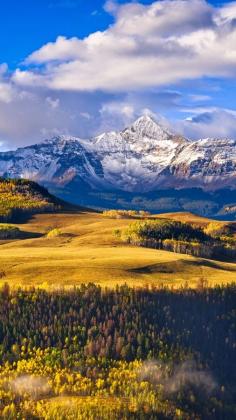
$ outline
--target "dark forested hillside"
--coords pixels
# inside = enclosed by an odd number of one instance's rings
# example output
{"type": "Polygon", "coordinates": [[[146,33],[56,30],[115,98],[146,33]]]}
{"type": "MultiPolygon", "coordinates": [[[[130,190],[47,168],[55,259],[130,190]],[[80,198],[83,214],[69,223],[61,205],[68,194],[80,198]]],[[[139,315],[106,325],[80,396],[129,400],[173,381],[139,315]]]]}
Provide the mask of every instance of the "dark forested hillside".
{"type": "Polygon", "coordinates": [[[163,189],[162,188],[155,191],[144,193],[135,193],[120,191],[110,191],[84,190],[82,194],[78,194],[78,186],[72,182],[65,187],[55,186],[48,185],[50,190],[58,196],[71,202],[88,207],[92,207],[104,209],[125,209],[144,210],[156,214],[170,212],[191,212],[206,217],[210,217],[221,220],[236,220],[236,189],[223,189],[215,191],[205,191],[199,188],[163,189]]]}
{"type": "MultiPolygon", "coordinates": [[[[174,292],[163,289],[131,289],[126,286],[118,287],[114,290],[104,290],[91,284],[69,292],[50,293],[36,290],[11,292],[7,286],[3,287],[0,297],[0,345],[2,363],[0,379],[0,388],[2,413],[7,413],[11,404],[15,413],[34,413],[35,418],[40,418],[40,410],[46,410],[44,402],[38,405],[32,401],[32,391],[23,401],[15,387],[10,386],[10,391],[6,392],[6,376],[12,378],[25,376],[32,381],[32,375],[41,376],[42,383],[48,380],[47,394],[52,397],[54,414],[57,409],[55,396],[73,396],[117,398],[122,403],[113,414],[113,418],[181,418],[186,419],[215,418],[233,418],[236,412],[234,405],[236,372],[235,368],[236,352],[235,324],[236,318],[235,308],[236,292],[235,285],[224,288],[207,289],[200,285],[198,290],[187,289],[174,292]],[[132,404],[135,404],[135,410],[131,409],[132,404]]],[[[73,418],[80,418],[82,407],[74,405],[75,414],[73,418]]],[[[110,418],[106,414],[98,418],[110,418]]],[[[91,406],[87,402],[86,411],[91,406]]]]}

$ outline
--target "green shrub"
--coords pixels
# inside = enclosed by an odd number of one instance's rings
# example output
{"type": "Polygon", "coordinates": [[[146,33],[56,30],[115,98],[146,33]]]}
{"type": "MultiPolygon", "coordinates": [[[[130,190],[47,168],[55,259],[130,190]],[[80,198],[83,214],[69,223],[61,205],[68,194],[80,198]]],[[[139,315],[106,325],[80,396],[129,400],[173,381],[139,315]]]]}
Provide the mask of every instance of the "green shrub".
{"type": "Polygon", "coordinates": [[[47,238],[53,238],[62,236],[63,234],[60,229],[56,228],[55,228],[51,230],[47,233],[47,238]]]}

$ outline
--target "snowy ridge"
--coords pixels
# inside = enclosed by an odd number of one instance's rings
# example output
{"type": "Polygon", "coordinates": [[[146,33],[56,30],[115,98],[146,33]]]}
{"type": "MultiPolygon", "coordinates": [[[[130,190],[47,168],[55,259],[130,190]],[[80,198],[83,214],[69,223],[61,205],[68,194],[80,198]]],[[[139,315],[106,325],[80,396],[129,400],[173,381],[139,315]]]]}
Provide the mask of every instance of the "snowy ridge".
{"type": "Polygon", "coordinates": [[[111,131],[90,139],[83,139],[67,136],[57,136],[38,144],[8,152],[0,153],[0,176],[31,179],[44,183],[64,186],[72,182],[79,187],[83,184],[93,189],[119,189],[125,191],[145,192],[161,188],[186,187],[196,186],[211,189],[216,189],[224,187],[236,187],[236,140],[207,138],[192,142],[179,135],[171,133],[169,129],[156,122],[153,118],[145,115],[139,118],[129,127],[120,132],[111,131]]]}

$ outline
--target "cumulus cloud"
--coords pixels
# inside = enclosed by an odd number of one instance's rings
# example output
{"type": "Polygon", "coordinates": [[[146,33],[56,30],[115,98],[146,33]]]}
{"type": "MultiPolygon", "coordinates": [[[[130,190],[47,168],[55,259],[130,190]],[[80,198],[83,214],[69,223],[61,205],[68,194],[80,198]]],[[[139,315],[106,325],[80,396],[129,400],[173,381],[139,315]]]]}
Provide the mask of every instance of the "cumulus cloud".
{"type": "MultiPolygon", "coordinates": [[[[49,61],[61,61],[79,58],[79,50],[82,43],[80,40],[75,37],[68,40],[65,36],[59,36],[55,42],[51,42],[42,47],[40,50],[34,52],[25,60],[25,64],[33,62],[37,64],[49,61]]],[[[16,73],[16,78],[18,78],[21,73],[18,70],[16,73]]]]}
{"type": "Polygon", "coordinates": [[[25,63],[35,65],[35,70],[24,70],[18,69],[13,76],[15,83],[28,86],[37,85],[60,90],[95,91],[93,90],[120,91],[134,90],[166,85],[189,79],[200,78],[204,76],[225,76],[232,77],[236,75],[236,8],[234,4],[216,9],[204,0],[164,0],[154,2],[150,5],[143,5],[139,3],[131,3],[120,5],[111,1],[106,2],[105,9],[115,15],[115,23],[106,30],[96,32],[83,39],[58,37],[56,41],[43,46],[28,57],[25,63]]]}

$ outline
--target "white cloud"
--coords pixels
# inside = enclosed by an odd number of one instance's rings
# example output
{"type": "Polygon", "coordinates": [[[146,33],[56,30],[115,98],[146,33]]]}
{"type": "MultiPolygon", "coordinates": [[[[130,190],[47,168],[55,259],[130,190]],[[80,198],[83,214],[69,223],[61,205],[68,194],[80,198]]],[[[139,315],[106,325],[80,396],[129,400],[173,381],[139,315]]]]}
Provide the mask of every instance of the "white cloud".
{"type": "Polygon", "coordinates": [[[119,7],[118,3],[112,0],[108,0],[108,2],[107,0],[104,6],[104,10],[109,13],[112,14],[116,14],[117,10],[118,12],[119,7]]]}
{"type": "Polygon", "coordinates": [[[236,7],[235,2],[229,6],[218,8],[211,6],[204,0],[162,0],[147,6],[137,3],[130,3],[123,5],[110,1],[106,3],[105,9],[115,15],[115,23],[103,32],[96,32],[82,40],[75,37],[70,39],[61,36],[53,43],[48,43],[28,57],[26,63],[36,65],[35,70],[17,70],[13,77],[15,83],[28,86],[37,85],[57,90],[92,91],[100,90],[114,92],[132,90],[141,90],[147,88],[167,85],[185,80],[199,78],[206,76],[223,76],[232,77],[236,75],[236,26],[234,22],[236,15],[236,7]]]}
{"type": "Polygon", "coordinates": [[[0,84],[0,143],[1,150],[8,150],[16,147],[39,142],[46,138],[49,138],[57,134],[69,134],[84,137],[91,136],[94,132],[95,126],[99,124],[97,121],[93,121],[94,116],[99,115],[99,110],[101,106],[101,102],[104,98],[96,97],[81,93],[79,96],[72,93],[63,93],[50,91],[46,90],[28,89],[27,91],[15,86],[13,89],[10,83],[5,82],[3,91],[0,84]]]}
{"type": "Polygon", "coordinates": [[[61,61],[79,58],[79,52],[82,42],[78,39],[74,37],[68,40],[65,36],[59,36],[55,43],[51,42],[40,48],[40,50],[33,52],[26,60],[26,64],[31,62],[40,64],[49,61],[61,61]]]}
{"type": "Polygon", "coordinates": [[[0,81],[0,102],[10,103],[12,101],[14,94],[14,90],[12,86],[10,84],[6,83],[1,83],[0,81]]]}
{"type": "Polygon", "coordinates": [[[134,120],[142,115],[151,115],[157,120],[168,126],[168,122],[164,117],[160,115],[160,111],[162,111],[168,107],[175,105],[176,98],[180,96],[180,94],[176,92],[168,92],[153,92],[145,95],[134,93],[132,93],[125,95],[121,98],[117,98],[111,101],[107,101],[101,105],[100,111],[100,122],[97,131],[99,133],[106,131],[120,130],[134,122],[134,120]]]}
{"type": "Polygon", "coordinates": [[[90,114],[87,112],[80,112],[80,116],[81,116],[86,119],[89,120],[92,118],[90,114]]]}
{"type": "Polygon", "coordinates": [[[54,99],[49,96],[49,97],[46,98],[46,102],[49,104],[52,109],[57,109],[59,107],[60,103],[60,102],[59,98],[56,98],[54,99]]]}
{"type": "Polygon", "coordinates": [[[32,86],[43,85],[44,83],[44,77],[41,75],[40,74],[36,74],[30,71],[22,71],[19,69],[17,69],[13,75],[12,77],[12,81],[18,85],[27,86],[32,86]],[[41,84],[40,82],[41,80],[41,84]]]}
{"type": "Polygon", "coordinates": [[[220,12],[216,14],[216,19],[218,22],[222,21],[227,22],[235,20],[236,14],[236,5],[235,1],[232,1],[227,4],[223,5],[225,6],[218,11],[220,12]]]}
{"type": "Polygon", "coordinates": [[[192,94],[188,96],[191,98],[190,99],[195,102],[200,102],[198,101],[203,102],[208,101],[212,98],[210,97],[212,96],[200,94],[192,94]]]}
{"type": "Polygon", "coordinates": [[[101,105],[100,114],[100,122],[98,130],[100,132],[118,130],[122,129],[135,119],[137,115],[135,107],[131,102],[129,102],[125,100],[116,100],[109,102],[107,102],[101,105]]]}
{"type": "Polygon", "coordinates": [[[222,109],[214,107],[207,107],[205,108],[198,108],[187,111],[191,114],[183,121],[178,121],[175,126],[178,131],[183,133],[187,137],[194,139],[205,138],[209,137],[216,138],[236,138],[236,111],[229,109],[222,109]]]}

